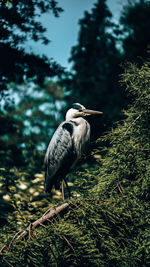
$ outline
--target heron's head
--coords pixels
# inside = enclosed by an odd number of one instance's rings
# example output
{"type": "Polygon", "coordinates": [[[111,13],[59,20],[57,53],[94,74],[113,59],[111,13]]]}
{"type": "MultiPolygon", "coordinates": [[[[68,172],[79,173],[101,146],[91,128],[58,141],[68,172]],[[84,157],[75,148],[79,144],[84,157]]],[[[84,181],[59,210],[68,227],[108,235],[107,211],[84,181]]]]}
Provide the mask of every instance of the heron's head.
{"type": "Polygon", "coordinates": [[[76,103],[72,104],[72,107],[67,111],[66,116],[66,120],[68,120],[79,117],[83,117],[94,114],[100,114],[98,115],[102,114],[102,112],[93,110],[86,109],[84,106],[78,103],[76,103]]]}

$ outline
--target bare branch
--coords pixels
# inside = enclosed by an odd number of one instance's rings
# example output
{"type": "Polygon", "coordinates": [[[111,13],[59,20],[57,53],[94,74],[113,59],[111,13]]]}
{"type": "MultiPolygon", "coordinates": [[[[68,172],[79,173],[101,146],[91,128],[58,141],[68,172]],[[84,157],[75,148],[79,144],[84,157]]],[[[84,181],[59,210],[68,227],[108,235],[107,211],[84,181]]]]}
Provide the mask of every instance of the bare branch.
{"type": "Polygon", "coordinates": [[[61,212],[67,208],[68,206],[69,208],[69,203],[66,202],[59,206],[55,208],[55,207],[50,208],[49,210],[44,213],[44,215],[32,223],[30,223],[26,230],[20,231],[14,235],[14,236],[9,244],[3,246],[1,250],[0,249],[0,254],[5,250],[10,249],[14,240],[16,240],[20,239],[24,237],[28,234],[29,234],[29,240],[31,237],[31,230],[32,230],[38,226],[42,226],[44,227],[43,223],[47,222],[45,221],[50,221],[50,218],[54,217],[56,215],[58,216],[60,212],[61,212]]]}

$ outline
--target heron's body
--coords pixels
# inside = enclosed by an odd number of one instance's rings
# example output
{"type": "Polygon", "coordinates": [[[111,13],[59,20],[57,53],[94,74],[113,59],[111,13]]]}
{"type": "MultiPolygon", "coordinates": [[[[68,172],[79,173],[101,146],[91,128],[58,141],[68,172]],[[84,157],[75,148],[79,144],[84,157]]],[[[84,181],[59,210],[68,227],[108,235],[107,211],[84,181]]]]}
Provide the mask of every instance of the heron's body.
{"type": "MultiPolygon", "coordinates": [[[[56,189],[59,188],[60,181],[63,180],[66,175],[73,167],[82,154],[90,138],[90,126],[88,122],[83,118],[82,119],[83,114],[82,110],[86,110],[82,105],[78,104],[74,104],[75,108],[71,108],[66,115],[66,120],[62,123],[60,125],[55,132],[50,142],[46,153],[44,162],[45,164],[45,191],[50,192],[54,184],[56,189]]],[[[88,113],[91,114],[93,113],[88,113]]]]}
{"type": "Polygon", "coordinates": [[[86,145],[90,138],[90,127],[88,122],[82,118],[74,118],[74,119],[66,121],[60,124],[53,136],[47,150],[45,158],[45,168],[46,166],[45,175],[45,191],[50,192],[54,184],[55,188],[59,188],[59,182],[73,167],[82,154],[86,145]]]}

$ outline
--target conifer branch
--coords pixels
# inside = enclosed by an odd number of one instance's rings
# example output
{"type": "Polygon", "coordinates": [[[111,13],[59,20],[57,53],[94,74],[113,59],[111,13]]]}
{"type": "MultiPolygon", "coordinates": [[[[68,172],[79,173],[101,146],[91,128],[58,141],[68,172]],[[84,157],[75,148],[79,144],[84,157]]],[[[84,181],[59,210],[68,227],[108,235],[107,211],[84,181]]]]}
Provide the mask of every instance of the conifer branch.
{"type": "Polygon", "coordinates": [[[20,232],[16,233],[12,239],[9,244],[3,246],[1,250],[0,249],[0,254],[5,250],[9,250],[12,245],[15,239],[16,240],[21,239],[25,237],[28,233],[29,235],[29,241],[31,238],[31,230],[32,230],[38,226],[44,226],[44,224],[46,221],[50,221],[50,218],[53,218],[56,214],[58,217],[58,214],[67,208],[68,208],[69,204],[69,203],[66,202],[55,208],[55,207],[50,208],[47,212],[44,213],[44,215],[32,223],[30,223],[26,230],[18,231],[20,232]]]}

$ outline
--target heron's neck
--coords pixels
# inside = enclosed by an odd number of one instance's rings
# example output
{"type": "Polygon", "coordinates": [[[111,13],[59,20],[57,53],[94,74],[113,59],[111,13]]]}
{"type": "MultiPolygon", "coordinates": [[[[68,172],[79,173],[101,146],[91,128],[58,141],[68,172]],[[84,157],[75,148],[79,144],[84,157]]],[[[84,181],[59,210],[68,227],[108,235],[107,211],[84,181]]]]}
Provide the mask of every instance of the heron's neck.
{"type": "Polygon", "coordinates": [[[76,118],[74,110],[71,109],[67,111],[69,112],[66,113],[66,121],[72,120],[72,119],[76,118]]]}
{"type": "Polygon", "coordinates": [[[69,120],[74,123],[76,124],[74,125],[78,125],[84,123],[82,122],[86,120],[85,119],[81,117],[76,117],[78,118],[73,118],[69,120]]]}

